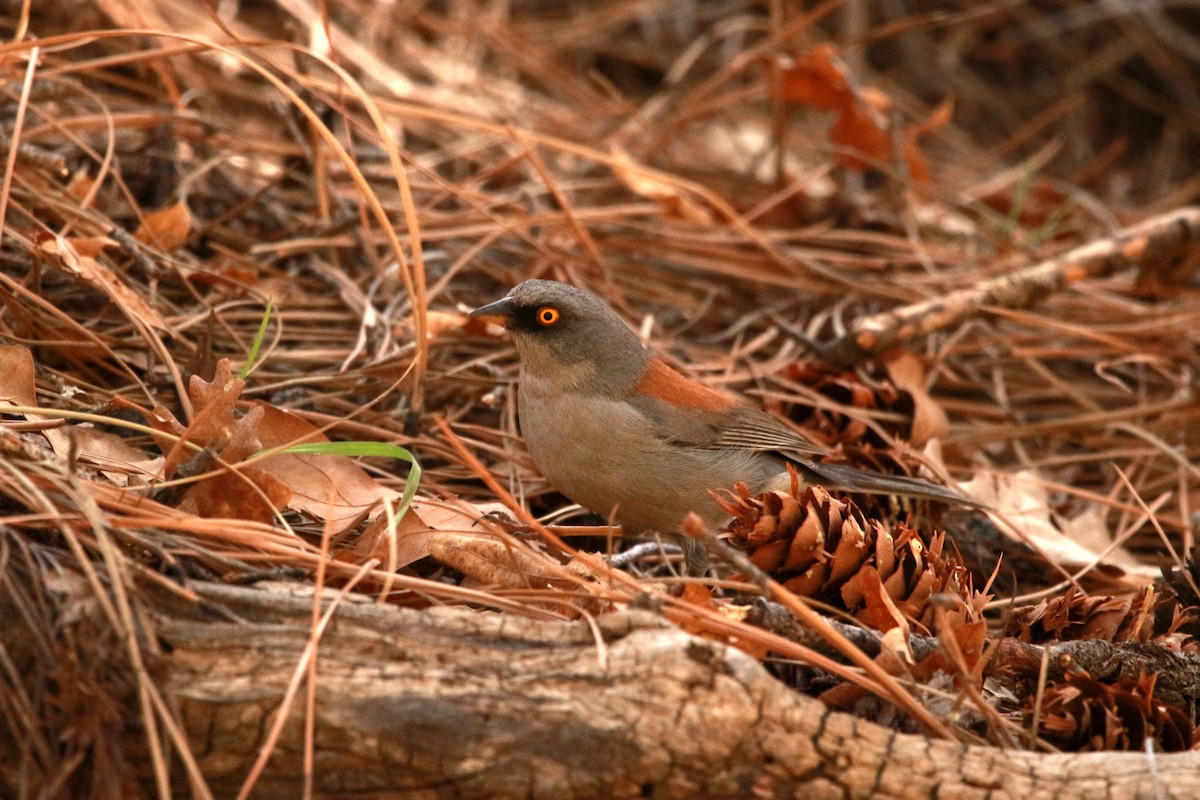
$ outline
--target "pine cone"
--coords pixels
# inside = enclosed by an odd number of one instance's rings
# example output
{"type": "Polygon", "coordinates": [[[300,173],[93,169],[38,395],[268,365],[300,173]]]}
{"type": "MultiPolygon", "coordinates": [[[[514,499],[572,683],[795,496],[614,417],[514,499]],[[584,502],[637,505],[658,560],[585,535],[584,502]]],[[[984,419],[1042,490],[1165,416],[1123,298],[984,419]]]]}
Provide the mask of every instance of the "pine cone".
{"type": "Polygon", "coordinates": [[[1176,604],[1165,598],[1152,587],[1146,587],[1136,595],[1123,597],[1088,596],[1071,587],[1064,595],[1046,599],[1034,605],[1019,607],[1011,612],[1005,624],[1005,635],[1015,637],[1020,641],[1037,644],[1053,641],[1080,640],[1102,640],[1116,643],[1133,642],[1142,643],[1151,642],[1179,651],[1190,643],[1190,638],[1178,629],[1196,610],[1187,608],[1183,614],[1174,613],[1176,604]]]}
{"type": "Polygon", "coordinates": [[[976,609],[970,575],[954,558],[943,555],[945,535],[935,533],[923,539],[919,533],[901,522],[889,523],[867,518],[853,501],[836,499],[816,485],[790,494],[767,492],[752,498],[743,485],[735,492],[723,499],[724,507],[735,517],[728,527],[730,542],[747,553],[752,563],[784,584],[791,592],[839,607],[874,628],[886,630],[893,625],[879,623],[891,614],[869,590],[876,582],[865,579],[868,571],[876,572],[883,590],[907,619],[928,631],[934,626],[930,599],[936,592],[958,596],[964,609],[976,609]]]}
{"type": "MultiPolygon", "coordinates": [[[[822,394],[839,406],[874,411],[891,411],[900,422],[883,423],[889,433],[903,439],[909,438],[914,404],[912,396],[885,378],[868,384],[854,370],[836,370],[814,362],[795,362],[788,365],[783,374],[786,379],[801,384],[822,394]]],[[[830,410],[811,405],[798,403],[788,405],[783,409],[786,415],[806,429],[813,431],[822,439],[833,442],[883,447],[887,444],[860,419],[855,419],[835,410],[830,410]]]]}
{"type": "MultiPolygon", "coordinates": [[[[1177,752],[1191,749],[1196,743],[1197,731],[1185,714],[1175,707],[1156,701],[1154,695],[1156,676],[1150,675],[1135,679],[1124,679],[1106,685],[1081,672],[1067,674],[1064,681],[1046,684],[1040,717],[1039,735],[1064,750],[1143,750],[1147,739],[1151,739],[1159,752],[1177,752]]],[[[1035,698],[1031,698],[1024,711],[1027,725],[1033,720],[1035,698]]]]}

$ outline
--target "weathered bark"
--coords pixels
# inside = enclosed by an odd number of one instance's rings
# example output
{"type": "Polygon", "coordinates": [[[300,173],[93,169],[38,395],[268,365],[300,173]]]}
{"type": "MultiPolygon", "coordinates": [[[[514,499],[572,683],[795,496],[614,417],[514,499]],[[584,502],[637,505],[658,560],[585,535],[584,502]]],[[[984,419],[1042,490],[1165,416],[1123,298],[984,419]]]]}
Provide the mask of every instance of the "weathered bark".
{"type": "Polygon", "coordinates": [[[1129,228],[1015,272],[984,280],[978,285],[855,320],[846,334],[820,350],[822,357],[834,365],[854,365],[889,348],[919,340],[936,331],[954,328],[995,308],[1026,308],[1088,278],[1106,277],[1135,266],[1143,270],[1138,281],[1144,288],[1185,282],[1193,276],[1200,264],[1195,243],[1200,239],[1200,207],[1185,207],[1151,218],[1129,228]]]}
{"type": "MultiPolygon", "coordinates": [[[[732,648],[688,636],[644,610],[602,617],[603,646],[585,623],[541,622],[457,607],[422,612],[349,602],[340,609],[320,645],[315,737],[315,784],[320,796],[470,797],[511,798],[705,797],[1048,798],[1200,797],[1200,754],[1157,755],[1152,761],[1142,754],[1044,755],[954,744],[891,731],[825,708],[775,682],[753,659],[732,648]]],[[[164,612],[156,634],[170,649],[162,681],[178,703],[205,777],[220,795],[233,794],[244,779],[309,635],[309,598],[260,590],[205,587],[201,593],[248,622],[185,621],[164,612]]],[[[298,702],[253,797],[293,797],[300,787],[303,750],[302,702],[298,702]]]]}

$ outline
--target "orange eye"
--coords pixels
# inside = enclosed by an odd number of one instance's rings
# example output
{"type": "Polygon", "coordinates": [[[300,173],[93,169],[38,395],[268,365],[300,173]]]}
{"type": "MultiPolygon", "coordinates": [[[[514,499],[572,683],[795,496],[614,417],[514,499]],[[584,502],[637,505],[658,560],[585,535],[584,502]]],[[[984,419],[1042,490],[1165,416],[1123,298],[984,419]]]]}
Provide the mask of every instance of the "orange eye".
{"type": "Polygon", "coordinates": [[[553,307],[542,307],[537,311],[536,316],[538,322],[544,326],[551,326],[558,322],[561,316],[559,310],[553,307]]]}

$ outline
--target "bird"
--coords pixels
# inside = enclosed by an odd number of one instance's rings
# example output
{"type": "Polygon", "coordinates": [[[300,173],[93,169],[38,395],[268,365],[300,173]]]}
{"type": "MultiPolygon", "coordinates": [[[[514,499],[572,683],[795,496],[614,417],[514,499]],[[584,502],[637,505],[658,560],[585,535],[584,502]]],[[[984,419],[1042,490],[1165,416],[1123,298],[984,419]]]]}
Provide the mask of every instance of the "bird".
{"type": "Polygon", "coordinates": [[[533,461],[548,482],[574,502],[621,525],[627,535],[658,533],[681,543],[689,576],[705,573],[709,556],[701,544],[678,533],[684,520],[691,511],[718,530],[731,519],[713,493],[743,483],[752,493],[789,488],[793,470],[802,482],[847,491],[972,503],[954,490],[911,477],[888,475],[817,460],[827,452],[742,396],[717,390],[686,376],[649,351],[616,311],[596,295],[563,282],[527,279],[502,298],[471,311],[468,316],[509,330],[519,358],[518,415],[520,430],[533,461]]]}

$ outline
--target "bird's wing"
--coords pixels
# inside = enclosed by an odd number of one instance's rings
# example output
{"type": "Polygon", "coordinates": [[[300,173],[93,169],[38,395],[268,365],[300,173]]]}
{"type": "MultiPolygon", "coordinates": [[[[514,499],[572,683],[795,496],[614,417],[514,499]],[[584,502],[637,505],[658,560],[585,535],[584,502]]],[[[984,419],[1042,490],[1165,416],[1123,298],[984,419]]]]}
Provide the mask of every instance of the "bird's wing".
{"type": "Polygon", "coordinates": [[[729,421],[710,446],[720,448],[735,448],[766,452],[776,452],[786,457],[825,454],[825,450],[816,446],[772,416],[755,408],[739,409],[729,416],[729,421]]]}
{"type": "Polygon", "coordinates": [[[974,506],[980,505],[951,488],[930,483],[919,478],[879,473],[839,464],[824,463],[810,458],[824,452],[766,412],[745,406],[721,413],[695,409],[684,411],[653,398],[636,398],[633,402],[640,412],[654,423],[662,439],[676,445],[708,450],[735,449],[774,453],[794,464],[804,481],[835,489],[868,494],[894,495],[974,506]]]}
{"type": "Polygon", "coordinates": [[[676,445],[704,449],[730,449],[757,452],[788,451],[814,454],[822,452],[767,413],[745,405],[742,398],[715,390],[690,379],[673,369],[660,359],[652,358],[627,401],[650,422],[661,439],[676,445]]]}
{"type": "Polygon", "coordinates": [[[653,422],[661,438],[677,445],[702,449],[735,449],[759,452],[776,452],[783,456],[823,454],[825,451],[817,447],[767,413],[753,408],[737,406],[719,411],[696,407],[682,408],[654,397],[636,396],[630,401],[640,413],[653,422]]]}
{"type": "Polygon", "coordinates": [[[899,495],[912,498],[938,500],[974,506],[978,504],[950,488],[930,483],[920,478],[879,473],[839,464],[831,464],[813,460],[810,456],[825,453],[767,413],[747,407],[738,411],[733,418],[733,423],[724,428],[710,446],[741,448],[773,452],[793,463],[806,481],[827,487],[867,494],[899,495]]]}

